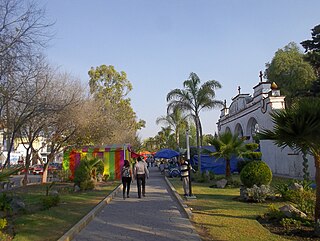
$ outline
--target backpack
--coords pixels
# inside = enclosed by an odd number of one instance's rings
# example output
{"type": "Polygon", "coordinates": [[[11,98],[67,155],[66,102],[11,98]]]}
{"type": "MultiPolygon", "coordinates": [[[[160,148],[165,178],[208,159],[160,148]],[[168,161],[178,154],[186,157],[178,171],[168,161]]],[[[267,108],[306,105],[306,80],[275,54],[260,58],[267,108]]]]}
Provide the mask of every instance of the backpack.
{"type": "Polygon", "coordinates": [[[128,167],[123,167],[122,172],[122,177],[130,177],[130,168],[128,167]]]}

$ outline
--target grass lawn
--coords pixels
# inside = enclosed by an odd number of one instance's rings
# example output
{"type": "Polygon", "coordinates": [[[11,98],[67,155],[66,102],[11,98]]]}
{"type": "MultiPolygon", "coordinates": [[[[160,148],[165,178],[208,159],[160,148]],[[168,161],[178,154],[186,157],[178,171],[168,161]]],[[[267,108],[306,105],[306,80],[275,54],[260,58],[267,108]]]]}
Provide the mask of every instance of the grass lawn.
{"type": "MultiPolygon", "coordinates": [[[[224,188],[226,189],[210,188],[210,183],[198,183],[192,182],[192,189],[193,193],[196,197],[196,200],[192,200],[186,201],[186,204],[193,209],[193,221],[203,240],[229,240],[258,241],[263,240],[267,241],[274,240],[287,240],[279,236],[271,233],[260,224],[256,219],[258,215],[261,215],[267,212],[269,203],[253,203],[241,202],[237,200],[240,192],[238,188],[224,188]]],[[[174,186],[180,195],[183,194],[182,183],[179,178],[171,178],[170,181],[174,186]]],[[[283,204],[278,202],[274,205],[279,206],[283,204]]],[[[275,178],[276,182],[282,179],[275,178]]]]}
{"type": "Polygon", "coordinates": [[[16,189],[14,192],[23,198],[26,204],[27,213],[22,215],[17,215],[12,218],[15,236],[13,240],[22,241],[50,241],[57,240],[83,217],[105,197],[115,189],[119,184],[119,182],[108,182],[98,187],[98,189],[90,191],[75,193],[67,190],[71,188],[66,183],[62,188],[61,184],[56,184],[53,189],[64,189],[60,194],[61,201],[59,205],[43,211],[39,210],[39,204],[40,197],[45,195],[46,185],[37,185],[16,189]]]}

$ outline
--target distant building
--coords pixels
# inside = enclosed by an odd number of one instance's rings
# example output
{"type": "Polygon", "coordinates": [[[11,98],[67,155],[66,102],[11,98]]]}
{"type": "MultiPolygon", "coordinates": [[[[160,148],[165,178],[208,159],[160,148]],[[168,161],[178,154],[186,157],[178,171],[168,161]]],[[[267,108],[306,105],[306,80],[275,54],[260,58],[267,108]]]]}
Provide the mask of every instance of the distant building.
{"type": "MultiPolygon", "coordinates": [[[[267,82],[262,82],[262,74],[261,76],[261,80],[257,85],[253,87],[254,91],[253,95],[240,93],[240,86],[238,89],[238,95],[232,98],[232,102],[228,108],[226,102],[224,107],[221,111],[220,117],[217,123],[219,133],[229,131],[243,137],[249,142],[254,142],[256,133],[263,129],[272,129],[273,125],[271,118],[270,113],[276,110],[285,109],[285,97],[280,95],[280,91],[277,87],[275,83],[267,82]]],[[[268,140],[262,140],[260,143],[260,147],[262,154],[262,160],[266,162],[270,167],[274,174],[283,175],[294,177],[303,177],[302,167],[303,160],[301,154],[295,152],[289,148],[282,149],[274,145],[272,141],[268,140]]],[[[310,176],[315,177],[315,170],[312,157],[308,155],[309,165],[310,176]]]]}
{"type": "MultiPolygon", "coordinates": [[[[26,152],[29,145],[27,140],[24,138],[21,139],[20,137],[14,140],[14,145],[12,151],[11,149],[10,158],[10,163],[11,165],[22,164],[25,160],[26,156],[26,152]]],[[[46,163],[50,152],[50,148],[48,144],[47,143],[46,138],[45,138],[41,136],[36,138],[33,144],[33,148],[37,151],[37,156],[31,156],[32,162],[31,160],[31,164],[40,164],[41,162],[46,163]]],[[[1,165],[5,163],[8,153],[6,140],[4,135],[4,131],[0,131],[0,163],[1,165]]],[[[59,153],[55,156],[54,162],[62,162],[62,153],[63,152],[59,153]]]]}

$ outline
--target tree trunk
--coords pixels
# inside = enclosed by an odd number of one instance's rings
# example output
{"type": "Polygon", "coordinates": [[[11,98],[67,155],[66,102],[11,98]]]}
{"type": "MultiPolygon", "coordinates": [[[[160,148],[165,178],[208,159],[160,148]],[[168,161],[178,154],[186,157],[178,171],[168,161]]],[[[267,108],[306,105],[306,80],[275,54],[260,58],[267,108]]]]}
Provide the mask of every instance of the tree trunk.
{"type": "MultiPolygon", "coordinates": [[[[47,183],[48,172],[48,168],[50,163],[53,162],[54,157],[54,153],[51,152],[47,157],[47,161],[44,165],[43,171],[42,182],[43,183],[47,183]]],[[[50,149],[53,150],[53,149],[54,148],[50,149]]]]}
{"type": "Polygon", "coordinates": [[[22,182],[23,186],[26,186],[28,182],[28,178],[30,163],[30,148],[27,148],[27,152],[25,162],[25,170],[26,168],[25,172],[24,177],[22,182]]]}
{"type": "Polygon", "coordinates": [[[200,117],[198,117],[199,129],[200,144],[200,147],[204,146],[203,145],[203,140],[202,125],[200,119],[200,117]]]}
{"type": "Polygon", "coordinates": [[[176,142],[179,148],[180,148],[180,143],[179,132],[179,128],[176,128],[176,134],[175,132],[176,138],[176,142]]]}
{"type": "Polygon", "coordinates": [[[231,171],[230,160],[228,159],[226,159],[226,178],[229,178],[231,175],[231,171]]]}
{"type": "Polygon", "coordinates": [[[7,146],[7,157],[6,161],[4,165],[4,167],[10,167],[11,165],[10,161],[11,151],[13,148],[12,149],[13,145],[14,141],[13,142],[14,136],[10,137],[9,138],[10,134],[8,132],[7,137],[7,141],[6,139],[7,143],[6,142],[7,146]]]}
{"type": "Polygon", "coordinates": [[[47,183],[48,171],[48,164],[50,162],[45,163],[47,164],[44,164],[43,168],[42,183],[47,183]]]}
{"type": "Polygon", "coordinates": [[[320,198],[320,154],[314,154],[315,165],[316,171],[315,177],[316,185],[316,195],[315,214],[315,221],[316,225],[315,228],[315,232],[318,237],[320,236],[320,198]]]}

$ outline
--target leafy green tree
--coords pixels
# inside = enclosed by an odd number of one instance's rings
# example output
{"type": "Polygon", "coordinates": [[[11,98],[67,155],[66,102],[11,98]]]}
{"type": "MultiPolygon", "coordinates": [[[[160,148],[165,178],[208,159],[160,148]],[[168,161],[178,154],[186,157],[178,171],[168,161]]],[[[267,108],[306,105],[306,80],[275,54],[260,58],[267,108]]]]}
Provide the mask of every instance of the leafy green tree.
{"type": "Polygon", "coordinates": [[[310,88],[312,83],[316,78],[314,71],[312,67],[309,63],[304,60],[304,55],[300,50],[296,43],[291,42],[282,49],[279,49],[275,54],[271,62],[266,64],[267,69],[265,74],[270,82],[275,82],[279,87],[281,91],[286,97],[286,102],[289,106],[292,102],[292,98],[300,94],[307,92],[310,88]]]}
{"type": "Polygon", "coordinates": [[[317,80],[312,83],[311,89],[310,91],[313,96],[320,96],[320,24],[319,24],[312,29],[312,39],[301,42],[301,44],[304,48],[306,53],[305,58],[314,68],[316,72],[317,76],[317,80]]]}
{"type": "Polygon", "coordinates": [[[301,45],[304,47],[306,54],[306,58],[316,70],[317,71],[318,79],[320,76],[320,24],[319,24],[312,29],[312,34],[311,32],[312,38],[311,40],[306,40],[302,42],[301,41],[301,45]]]}
{"type": "Polygon", "coordinates": [[[203,144],[204,146],[209,145],[209,141],[215,137],[211,134],[205,134],[207,135],[203,135],[203,144]]]}
{"type": "Polygon", "coordinates": [[[216,152],[212,154],[217,158],[223,158],[226,162],[226,178],[230,178],[231,176],[231,168],[230,164],[231,158],[235,156],[240,157],[247,151],[243,140],[239,138],[240,137],[236,134],[231,134],[233,133],[227,131],[222,133],[218,135],[218,138],[209,138],[208,143],[212,145],[216,148],[216,152]]]}
{"type": "Polygon", "coordinates": [[[223,107],[223,102],[215,99],[215,90],[221,88],[221,85],[218,81],[212,80],[207,81],[201,85],[201,81],[199,77],[195,73],[191,73],[188,79],[183,82],[184,89],[175,89],[170,91],[167,96],[168,107],[167,108],[169,114],[171,110],[180,109],[186,112],[190,113],[195,124],[196,128],[197,145],[199,157],[199,170],[201,170],[200,144],[202,147],[202,127],[200,118],[200,114],[201,110],[210,110],[219,107],[223,107]]]}
{"type": "Polygon", "coordinates": [[[175,135],[175,140],[177,145],[180,146],[180,134],[184,126],[185,128],[188,124],[186,118],[187,120],[187,116],[184,116],[180,109],[175,109],[174,111],[166,116],[162,116],[157,118],[156,120],[156,124],[158,124],[163,123],[167,125],[174,131],[175,135]]]}
{"type": "MultiPolygon", "coordinates": [[[[303,98],[289,108],[271,114],[274,125],[273,130],[264,130],[259,134],[261,139],[266,139],[273,140],[275,144],[280,147],[284,147],[288,146],[299,151],[303,151],[308,150],[313,155],[316,169],[316,195],[315,218],[316,223],[320,218],[320,121],[320,98],[303,98]]],[[[319,229],[317,229],[318,234],[320,234],[319,229]]]]}
{"type": "Polygon", "coordinates": [[[104,103],[100,110],[107,119],[103,123],[99,123],[105,127],[109,126],[111,137],[103,142],[115,142],[119,143],[124,142],[135,142],[136,140],[137,131],[145,126],[145,121],[141,120],[137,121],[137,117],[131,105],[131,100],[127,96],[132,89],[132,85],[128,79],[125,71],[117,72],[113,66],[102,65],[95,68],[91,68],[88,73],[90,78],[89,82],[90,92],[95,100],[104,103]]]}

